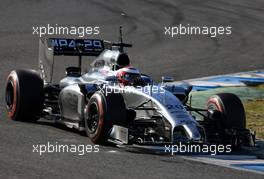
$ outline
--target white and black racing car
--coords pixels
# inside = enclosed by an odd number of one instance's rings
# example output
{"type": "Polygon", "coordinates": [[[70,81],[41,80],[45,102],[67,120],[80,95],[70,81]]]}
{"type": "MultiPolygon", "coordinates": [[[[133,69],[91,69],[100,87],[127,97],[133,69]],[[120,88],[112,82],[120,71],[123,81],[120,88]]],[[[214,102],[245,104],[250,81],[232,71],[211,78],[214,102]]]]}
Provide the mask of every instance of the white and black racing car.
{"type": "Polygon", "coordinates": [[[156,145],[173,144],[181,142],[190,143],[222,143],[236,145],[252,145],[252,136],[250,130],[246,129],[246,120],[244,108],[240,100],[236,95],[229,93],[216,94],[209,98],[205,109],[195,108],[189,105],[189,94],[192,89],[191,86],[183,87],[173,85],[169,82],[173,79],[166,77],[162,77],[162,83],[155,83],[150,76],[143,74],[131,65],[128,55],[122,49],[133,45],[123,43],[121,33],[120,42],[116,43],[95,39],[78,39],[50,38],[40,39],[39,46],[39,70],[13,70],[7,78],[5,90],[5,100],[9,118],[14,120],[27,121],[36,121],[40,119],[51,120],[82,131],[86,131],[87,135],[93,143],[105,143],[109,142],[120,145],[156,145]],[[66,75],[56,84],[52,80],[55,73],[54,62],[58,56],[70,56],[79,60],[78,66],[71,66],[66,68],[66,75]],[[82,56],[96,56],[88,72],[84,73],[82,67],[82,56]],[[194,117],[194,113],[200,114],[201,118],[194,117]]]}

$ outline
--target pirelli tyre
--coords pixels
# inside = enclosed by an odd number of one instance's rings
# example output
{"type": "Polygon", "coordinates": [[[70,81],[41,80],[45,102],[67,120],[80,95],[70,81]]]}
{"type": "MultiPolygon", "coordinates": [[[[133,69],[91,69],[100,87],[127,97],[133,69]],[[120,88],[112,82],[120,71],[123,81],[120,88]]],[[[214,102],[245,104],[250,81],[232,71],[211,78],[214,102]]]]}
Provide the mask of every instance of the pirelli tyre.
{"type": "Polygon", "coordinates": [[[111,128],[115,125],[121,125],[123,126],[127,124],[127,112],[125,103],[122,95],[120,94],[111,93],[106,95],[100,92],[97,92],[91,96],[85,110],[85,125],[86,133],[93,143],[98,144],[105,144],[107,143],[107,139],[111,128]]]}
{"type": "Polygon", "coordinates": [[[211,96],[208,100],[207,105],[208,110],[215,110],[219,112],[220,112],[220,114],[218,118],[219,122],[220,128],[223,131],[233,129],[246,129],[246,122],[245,111],[242,103],[240,99],[235,94],[229,93],[222,93],[211,96]]]}
{"type": "Polygon", "coordinates": [[[38,119],[42,110],[44,97],[43,90],[43,81],[37,72],[33,70],[13,70],[8,76],[6,81],[5,94],[5,98],[6,106],[8,113],[8,117],[13,120],[26,121],[34,121],[38,119]]]}

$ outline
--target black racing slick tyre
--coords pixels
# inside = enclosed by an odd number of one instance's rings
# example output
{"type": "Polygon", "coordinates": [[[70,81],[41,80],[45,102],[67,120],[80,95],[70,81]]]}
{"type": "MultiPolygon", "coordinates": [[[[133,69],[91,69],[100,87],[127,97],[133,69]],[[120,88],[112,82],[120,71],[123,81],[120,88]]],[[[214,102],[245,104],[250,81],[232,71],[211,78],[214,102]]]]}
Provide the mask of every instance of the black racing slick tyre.
{"type": "Polygon", "coordinates": [[[6,81],[5,96],[6,107],[8,112],[8,117],[13,120],[26,121],[34,121],[38,119],[41,113],[43,105],[44,94],[43,93],[43,81],[37,72],[33,70],[13,70],[8,76],[6,81]]]}
{"type": "Polygon", "coordinates": [[[85,110],[85,125],[86,133],[93,143],[98,144],[106,144],[107,142],[108,135],[113,125],[121,125],[123,126],[127,124],[127,112],[123,97],[121,94],[115,94],[113,93],[105,95],[100,92],[97,92],[91,96],[85,110]]]}
{"type": "Polygon", "coordinates": [[[208,99],[207,106],[208,110],[216,110],[220,112],[221,114],[220,124],[222,129],[245,129],[246,127],[246,120],[245,111],[242,103],[240,99],[235,94],[229,93],[221,93],[212,96],[208,99]]]}

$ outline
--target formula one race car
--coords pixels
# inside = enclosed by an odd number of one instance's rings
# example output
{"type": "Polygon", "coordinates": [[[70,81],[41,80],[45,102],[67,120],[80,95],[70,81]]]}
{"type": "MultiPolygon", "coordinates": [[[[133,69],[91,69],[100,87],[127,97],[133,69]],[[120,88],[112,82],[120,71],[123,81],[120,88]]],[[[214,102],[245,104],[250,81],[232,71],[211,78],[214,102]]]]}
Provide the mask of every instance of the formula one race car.
{"type": "Polygon", "coordinates": [[[29,70],[15,70],[10,73],[6,82],[6,104],[9,118],[22,121],[35,121],[41,118],[61,123],[71,128],[75,128],[81,131],[85,131],[93,143],[105,143],[109,142],[119,145],[150,145],[173,144],[180,142],[191,143],[222,143],[235,145],[252,144],[253,138],[250,130],[246,129],[246,121],[244,108],[240,100],[236,95],[228,93],[217,94],[209,98],[206,109],[198,109],[189,105],[189,93],[193,90],[191,86],[182,87],[171,84],[172,79],[168,77],[162,77],[162,83],[155,83],[150,76],[143,74],[131,65],[128,55],[124,52],[123,48],[133,46],[122,42],[122,32],[120,32],[120,41],[116,43],[95,39],[74,39],[56,38],[40,39],[39,47],[39,71],[29,70]],[[79,61],[78,66],[70,66],[66,68],[66,75],[57,83],[53,83],[55,56],[77,56],[79,61]],[[96,56],[88,73],[83,73],[82,67],[83,56],[96,56]],[[198,120],[191,114],[198,113],[202,120],[198,120]]]}

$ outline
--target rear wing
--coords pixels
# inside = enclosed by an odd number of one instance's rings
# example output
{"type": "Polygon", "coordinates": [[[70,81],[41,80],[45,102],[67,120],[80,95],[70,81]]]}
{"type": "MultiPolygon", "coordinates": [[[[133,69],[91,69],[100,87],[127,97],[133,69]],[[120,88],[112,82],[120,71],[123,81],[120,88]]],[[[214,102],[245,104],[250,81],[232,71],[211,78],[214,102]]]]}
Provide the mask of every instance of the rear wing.
{"type": "Polygon", "coordinates": [[[104,41],[99,39],[77,39],[57,38],[43,38],[39,40],[39,68],[41,76],[46,83],[50,83],[52,82],[54,63],[54,56],[77,56],[79,60],[79,66],[81,69],[82,60],[82,56],[97,56],[101,54],[104,50],[107,45],[106,46],[104,41]]]}
{"type": "Polygon", "coordinates": [[[103,40],[95,39],[75,39],[55,38],[48,38],[50,39],[46,39],[48,48],[53,48],[53,54],[56,55],[79,56],[98,56],[104,49],[104,44],[103,40]]]}

